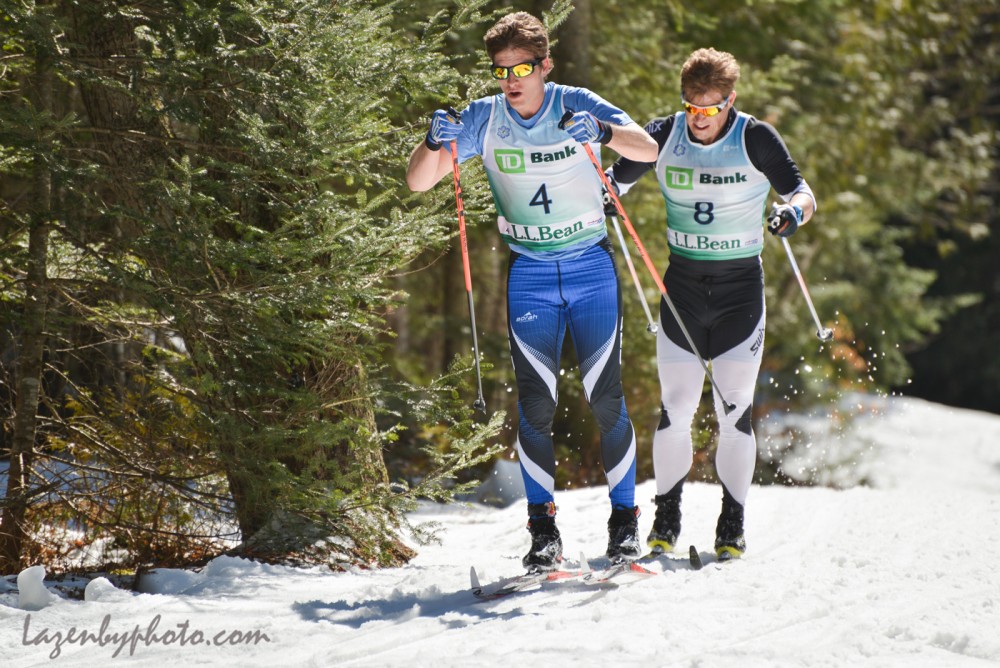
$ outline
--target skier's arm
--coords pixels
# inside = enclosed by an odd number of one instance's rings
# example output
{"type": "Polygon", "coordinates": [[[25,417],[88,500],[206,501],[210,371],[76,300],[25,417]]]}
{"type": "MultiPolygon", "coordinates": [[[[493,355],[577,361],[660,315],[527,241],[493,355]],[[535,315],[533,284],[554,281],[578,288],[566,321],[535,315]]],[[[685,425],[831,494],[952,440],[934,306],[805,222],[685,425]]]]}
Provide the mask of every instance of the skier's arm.
{"type": "Polygon", "coordinates": [[[598,141],[616,152],[621,156],[638,161],[655,161],[658,149],[655,142],[643,128],[634,122],[628,114],[589,89],[574,87],[563,87],[564,93],[563,103],[571,118],[564,117],[561,126],[581,143],[598,141]]]}
{"type": "Polygon", "coordinates": [[[449,143],[457,138],[464,128],[459,114],[453,110],[438,109],[434,112],[426,137],[414,148],[409,160],[406,176],[408,186],[411,190],[419,192],[430,190],[452,168],[452,160],[449,143]]]}
{"type": "Polygon", "coordinates": [[[417,192],[427,191],[440,181],[443,176],[451,170],[452,166],[450,147],[443,147],[439,150],[433,152],[422,140],[412,151],[407,168],[406,177],[407,184],[410,190],[417,192]]]}
{"type": "Polygon", "coordinates": [[[746,142],[748,155],[753,165],[766,176],[774,189],[787,204],[797,207],[802,211],[801,225],[809,221],[816,209],[815,197],[810,187],[801,174],[782,139],[775,129],[768,123],[756,119],[747,127],[746,142]]]}
{"type": "Polygon", "coordinates": [[[646,163],[655,161],[659,150],[657,144],[644,129],[635,123],[622,126],[612,125],[612,135],[606,146],[617,152],[623,158],[646,163]]]}
{"type": "Polygon", "coordinates": [[[655,144],[655,150],[652,156],[642,160],[631,159],[628,155],[618,159],[607,171],[608,175],[616,186],[620,195],[624,195],[638,180],[642,175],[653,169],[659,152],[666,143],[673,125],[674,117],[652,119],[643,130],[651,137],[655,144]]]}

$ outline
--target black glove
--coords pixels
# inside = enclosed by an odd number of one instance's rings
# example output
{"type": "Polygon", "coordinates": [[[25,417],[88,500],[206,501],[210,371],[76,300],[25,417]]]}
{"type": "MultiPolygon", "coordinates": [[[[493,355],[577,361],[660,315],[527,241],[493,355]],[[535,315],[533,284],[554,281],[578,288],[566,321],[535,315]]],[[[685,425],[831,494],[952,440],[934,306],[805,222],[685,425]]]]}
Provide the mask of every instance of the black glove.
{"type": "MultiPolygon", "coordinates": [[[[605,216],[618,216],[618,210],[613,200],[605,187],[602,187],[602,192],[604,212],[605,216]]],[[[606,172],[608,180],[614,189],[616,196],[619,192],[619,188],[609,168],[606,172]]]]}
{"type": "Polygon", "coordinates": [[[795,205],[773,203],[771,212],[768,217],[768,231],[774,235],[784,237],[789,237],[793,235],[802,222],[803,212],[799,206],[795,205]]]}

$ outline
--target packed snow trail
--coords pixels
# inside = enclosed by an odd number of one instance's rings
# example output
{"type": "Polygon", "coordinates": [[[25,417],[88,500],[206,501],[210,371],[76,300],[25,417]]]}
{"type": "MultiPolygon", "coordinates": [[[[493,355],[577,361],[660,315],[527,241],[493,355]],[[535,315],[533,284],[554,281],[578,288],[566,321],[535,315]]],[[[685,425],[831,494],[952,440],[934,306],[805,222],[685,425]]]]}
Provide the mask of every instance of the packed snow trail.
{"type": "MultiPolygon", "coordinates": [[[[850,432],[815,441],[810,451],[836,454],[863,440],[866,444],[865,475],[874,486],[843,489],[756,486],[750,491],[746,520],[748,551],[742,561],[696,570],[683,568],[615,588],[544,588],[492,601],[479,601],[470,590],[470,565],[484,583],[523,572],[519,561],[528,545],[523,502],[501,510],[479,505],[422,507],[415,519],[442,523],[441,544],[419,547],[420,555],[404,568],[344,573],[267,566],[230,558],[218,558],[200,573],[164,569],[145,579],[143,594],[116,590],[106,581],[91,582],[85,601],[47,598],[27,576],[27,601],[37,610],[20,609],[14,578],[0,579],[0,643],[4,666],[107,666],[118,645],[67,641],[69,630],[129,634],[153,632],[118,651],[128,666],[460,666],[563,665],[569,656],[579,666],[926,666],[982,666],[1000,664],[1000,574],[992,548],[1000,543],[1000,416],[964,411],[911,399],[891,398],[854,424],[850,432]]],[[[603,487],[558,493],[559,523],[567,555],[602,555],[606,543],[607,489],[603,487]]],[[[692,482],[684,491],[681,544],[710,548],[722,494],[718,486],[692,482]]],[[[654,484],[649,480],[638,487],[641,536],[651,527],[654,484]]]]}

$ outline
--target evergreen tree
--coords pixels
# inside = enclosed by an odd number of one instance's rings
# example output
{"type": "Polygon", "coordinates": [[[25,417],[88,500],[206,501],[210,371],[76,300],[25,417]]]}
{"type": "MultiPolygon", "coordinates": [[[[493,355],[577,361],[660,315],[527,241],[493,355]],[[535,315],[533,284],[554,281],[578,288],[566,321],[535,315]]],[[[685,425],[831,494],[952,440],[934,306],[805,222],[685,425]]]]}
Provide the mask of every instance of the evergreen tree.
{"type": "MultiPolygon", "coordinates": [[[[58,45],[57,77],[72,105],[52,122],[57,140],[72,148],[45,163],[60,178],[61,206],[51,214],[59,230],[58,251],[83,259],[68,271],[60,302],[61,327],[47,333],[50,352],[64,339],[81,355],[80,322],[101,346],[131,341],[130,355],[113,365],[121,383],[112,390],[72,377],[73,398],[46,397],[61,413],[39,461],[51,462],[57,453],[77,474],[60,478],[55,504],[35,504],[36,516],[55,507],[89,527],[124,537],[135,561],[152,534],[181,535],[206,516],[225,511],[235,520],[242,553],[264,557],[388,564],[410,556],[397,534],[416,498],[450,499],[456,473],[489,455],[500,417],[478,426],[452,387],[459,371],[410,390],[384,384],[377,339],[395,295],[386,278],[422,250],[444,241],[444,218],[402,199],[392,171],[411,136],[392,122],[392,96],[423,90],[430,80],[453,86],[458,76],[426,48],[413,48],[391,27],[398,5],[300,0],[234,1],[204,2],[53,3],[47,6],[4,5],[5,29],[26,54],[39,42],[58,45]],[[379,426],[375,415],[389,393],[402,396],[407,414],[450,429],[445,448],[427,444],[429,467],[417,487],[390,482],[381,453],[397,436],[396,428],[379,426]]],[[[22,125],[10,131],[29,157],[53,153],[22,125]]],[[[15,90],[3,113],[41,113],[15,90]]],[[[12,283],[6,296],[27,303],[25,288],[12,283]]],[[[23,549],[3,554],[8,569],[25,557],[23,549]]],[[[7,238],[23,238],[29,229],[12,224],[7,238]]],[[[36,488],[43,484],[43,466],[34,467],[36,488]]]]}

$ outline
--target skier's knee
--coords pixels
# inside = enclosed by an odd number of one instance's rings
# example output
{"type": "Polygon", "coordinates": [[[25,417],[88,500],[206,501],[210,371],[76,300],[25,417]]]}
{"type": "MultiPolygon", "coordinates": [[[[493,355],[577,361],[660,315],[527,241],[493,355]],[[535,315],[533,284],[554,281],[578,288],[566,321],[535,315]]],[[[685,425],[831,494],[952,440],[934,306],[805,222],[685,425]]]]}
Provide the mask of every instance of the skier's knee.
{"type": "Polygon", "coordinates": [[[739,431],[747,435],[752,434],[752,402],[746,408],[735,424],[735,428],[739,431]]]}
{"type": "Polygon", "coordinates": [[[537,396],[521,397],[519,402],[521,415],[521,419],[527,422],[532,428],[541,433],[548,434],[551,430],[555,413],[556,403],[549,395],[539,395],[537,396]]]}
{"type": "Polygon", "coordinates": [[[661,405],[661,413],[659,422],[656,431],[661,431],[666,429],[670,427],[671,423],[668,411],[665,407],[661,405]]]}
{"type": "Polygon", "coordinates": [[[605,434],[616,428],[624,418],[627,422],[627,413],[625,409],[623,398],[621,394],[616,393],[614,394],[608,394],[597,397],[592,397],[590,405],[593,413],[598,423],[601,433],[605,434]]]}

